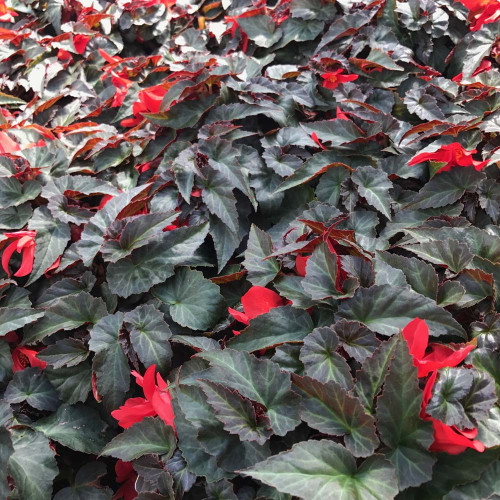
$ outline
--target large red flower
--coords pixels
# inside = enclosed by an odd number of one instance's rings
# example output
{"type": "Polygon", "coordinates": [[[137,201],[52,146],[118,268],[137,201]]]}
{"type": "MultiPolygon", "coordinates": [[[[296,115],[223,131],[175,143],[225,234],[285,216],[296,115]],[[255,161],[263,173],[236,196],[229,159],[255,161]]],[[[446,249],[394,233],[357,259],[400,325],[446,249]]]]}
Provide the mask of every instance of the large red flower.
{"type": "Polygon", "coordinates": [[[128,399],[123,406],[111,413],[121,427],[127,428],[140,421],[145,417],[158,415],[166,424],[172,426],[175,431],[174,420],[174,414],[171,402],[171,396],[169,392],[167,383],[163,379],[160,374],[156,374],[156,384],[155,381],[155,365],[151,365],[147,370],[143,378],[136,370],[131,372],[136,379],[137,384],[143,388],[145,398],[138,397],[128,399]]]}
{"type": "Polygon", "coordinates": [[[342,74],[344,70],[343,69],[339,69],[332,72],[328,72],[321,75],[324,80],[323,83],[323,87],[334,90],[333,89],[337,88],[339,84],[348,82],[356,80],[359,76],[355,74],[342,74]]]}
{"type": "Polygon", "coordinates": [[[31,273],[33,267],[35,248],[35,231],[19,231],[17,232],[3,234],[12,242],[7,245],[3,252],[2,259],[2,267],[10,278],[9,263],[13,253],[16,251],[22,255],[22,262],[20,267],[14,276],[19,277],[26,276],[31,273]]]}
{"type": "MultiPolygon", "coordinates": [[[[238,321],[246,325],[249,325],[249,321],[262,314],[269,312],[272,308],[279,307],[284,305],[283,299],[275,292],[264,287],[257,286],[253,286],[242,296],[241,301],[244,311],[243,313],[230,308],[228,308],[229,313],[238,321]]],[[[232,332],[238,335],[240,332],[232,332]]]]}
{"type": "Polygon", "coordinates": [[[28,364],[32,367],[38,367],[43,370],[46,367],[47,363],[37,358],[38,351],[33,350],[25,347],[16,347],[12,353],[13,368],[13,372],[20,371],[24,369],[28,364]]]}
{"type": "Polygon", "coordinates": [[[483,24],[487,24],[495,22],[500,18],[500,0],[457,0],[462,4],[469,9],[469,20],[471,23],[470,30],[475,31],[479,30],[483,24]]]}
{"type": "Polygon", "coordinates": [[[441,146],[437,151],[416,155],[408,164],[412,166],[425,161],[431,161],[445,163],[436,173],[448,171],[455,166],[473,166],[479,172],[488,162],[488,160],[482,161],[477,161],[472,158],[472,155],[478,151],[474,150],[466,150],[459,142],[455,142],[448,145],[441,146]]]}
{"type": "Polygon", "coordinates": [[[476,345],[472,343],[463,344],[463,347],[441,345],[443,344],[428,344],[429,330],[425,321],[415,317],[403,330],[403,336],[407,343],[415,365],[418,369],[418,377],[424,377],[431,373],[424,390],[420,416],[424,420],[432,422],[434,430],[434,441],[430,448],[431,451],[444,452],[451,454],[459,454],[469,447],[481,452],[486,448],[481,442],[474,439],[477,435],[477,429],[461,430],[455,426],[449,426],[427,414],[426,411],[427,405],[432,396],[432,391],[437,375],[437,369],[457,366],[476,345]]]}

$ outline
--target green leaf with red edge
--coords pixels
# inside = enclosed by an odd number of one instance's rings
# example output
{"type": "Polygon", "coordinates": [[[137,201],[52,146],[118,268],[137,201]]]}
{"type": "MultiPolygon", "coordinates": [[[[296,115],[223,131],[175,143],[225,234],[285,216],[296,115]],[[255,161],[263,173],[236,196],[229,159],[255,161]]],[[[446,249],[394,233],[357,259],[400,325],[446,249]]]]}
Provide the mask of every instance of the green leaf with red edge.
{"type": "Polygon", "coordinates": [[[248,273],[248,280],[255,286],[265,286],[274,279],[279,270],[279,265],[276,257],[267,258],[273,251],[271,238],[268,233],[260,229],[253,223],[250,229],[249,237],[245,254],[244,266],[248,273]]]}
{"type": "Polygon", "coordinates": [[[96,353],[93,359],[92,369],[96,376],[96,387],[99,395],[103,397],[104,404],[109,411],[116,409],[125,401],[125,393],[129,390],[130,384],[130,368],[120,341],[120,334],[123,323],[124,317],[123,313],[118,312],[114,314],[105,316],[96,323],[90,332],[89,348],[96,353]]]}
{"type": "Polygon", "coordinates": [[[126,208],[135,198],[141,196],[150,189],[150,184],[139,186],[112,198],[106,204],[97,214],[92,217],[84,229],[77,245],[77,250],[83,262],[87,266],[91,264],[94,258],[100,250],[101,246],[104,242],[105,235],[109,227],[115,220],[122,210],[126,208]]]}
{"type": "Polygon", "coordinates": [[[406,207],[413,210],[417,209],[434,208],[443,207],[454,203],[460,199],[466,192],[475,192],[481,182],[484,178],[484,173],[480,172],[471,167],[455,167],[450,170],[435,175],[430,181],[425,184],[406,207]]]}
{"type": "Polygon", "coordinates": [[[12,404],[26,402],[31,406],[39,410],[45,410],[52,411],[56,410],[60,402],[56,392],[44,373],[38,368],[27,368],[15,372],[13,378],[9,383],[4,394],[5,400],[12,404]]]}
{"type": "Polygon", "coordinates": [[[271,347],[288,342],[301,342],[313,329],[313,324],[309,314],[305,311],[288,305],[271,309],[268,313],[262,314],[250,320],[248,327],[242,330],[240,334],[231,339],[227,343],[228,347],[241,351],[254,351],[271,347]]]}
{"type": "Polygon", "coordinates": [[[356,380],[354,388],[354,393],[362,402],[369,412],[373,414],[375,407],[375,399],[381,389],[387,375],[390,363],[394,355],[398,340],[398,336],[394,336],[388,340],[383,342],[372,355],[365,360],[361,368],[356,375],[356,380]]]}
{"type": "Polygon", "coordinates": [[[375,430],[375,419],[366,413],[364,407],[356,397],[349,395],[346,389],[332,381],[324,383],[309,377],[301,377],[292,373],[293,388],[301,395],[300,416],[310,427],[328,435],[343,436],[346,448],[356,457],[366,457],[372,455],[379,443],[375,430]]]}
{"type": "Polygon", "coordinates": [[[398,489],[394,469],[390,463],[378,455],[372,456],[358,466],[354,457],[340,444],[327,440],[305,441],[295,444],[291,449],[274,456],[245,470],[239,472],[244,475],[260,481],[276,488],[281,492],[288,493],[306,500],[323,500],[328,492],[335,491],[338,498],[369,498],[375,500],[391,500],[396,496],[398,489]]]}
{"type": "Polygon", "coordinates": [[[322,151],[324,152],[317,153],[311,158],[309,159],[291,175],[284,181],[283,181],[274,192],[279,193],[303,184],[311,180],[319,175],[328,171],[329,169],[338,168],[348,169],[353,160],[352,157],[343,156],[335,151],[322,151]]]}
{"type": "Polygon", "coordinates": [[[205,279],[200,271],[194,271],[187,267],[177,268],[175,275],[167,280],[164,284],[156,286],[151,292],[154,296],[169,306],[170,315],[175,322],[182,326],[197,330],[205,330],[214,325],[221,315],[224,305],[224,301],[219,291],[219,287],[209,280],[205,279]]]}
{"type": "Polygon", "coordinates": [[[222,385],[207,381],[201,380],[200,385],[207,398],[207,402],[212,406],[216,413],[217,419],[224,424],[224,429],[231,434],[237,434],[242,441],[255,441],[262,445],[268,440],[272,433],[270,429],[270,422],[267,416],[258,414],[251,402],[238,394],[238,392],[229,390],[222,385]]]}
{"type": "Polygon", "coordinates": [[[28,225],[28,229],[36,231],[35,242],[35,251],[33,267],[27,285],[32,283],[42,276],[47,269],[54,264],[57,259],[62,255],[71,237],[69,225],[53,218],[48,208],[43,206],[34,211],[34,213],[28,225]]]}
{"type": "Polygon", "coordinates": [[[385,336],[394,335],[416,317],[425,319],[429,327],[431,336],[451,335],[466,339],[466,333],[459,323],[454,319],[450,312],[436,305],[435,301],[404,288],[385,285],[376,285],[369,288],[360,288],[352,298],[341,302],[337,317],[360,322],[375,332],[385,336]]]}
{"type": "Polygon", "coordinates": [[[172,355],[172,350],[169,341],[172,335],[168,324],[165,322],[163,313],[150,304],[144,304],[124,314],[124,323],[130,333],[130,341],[143,365],[147,367],[154,364],[156,365],[158,371],[166,375],[170,366],[172,355]]]}
{"type": "Polygon", "coordinates": [[[391,219],[391,203],[392,199],[389,191],[393,188],[393,184],[389,180],[386,173],[371,166],[363,166],[357,168],[351,177],[352,181],[357,185],[359,194],[365,198],[369,204],[373,206],[382,213],[389,219],[391,219]]]}
{"type": "Polygon", "coordinates": [[[358,322],[341,319],[334,324],[333,328],[338,337],[341,347],[346,351],[348,355],[360,362],[364,362],[366,358],[370,357],[380,345],[380,342],[373,332],[358,322]]]}
{"type": "Polygon", "coordinates": [[[105,304],[102,299],[91,296],[88,292],[81,292],[77,294],[59,298],[50,303],[45,309],[45,314],[43,318],[34,324],[25,327],[23,339],[23,344],[29,344],[41,341],[46,337],[61,330],[66,330],[73,329],[85,324],[94,324],[101,318],[107,315],[107,310],[105,304]]]}
{"type": "Polygon", "coordinates": [[[146,417],[141,421],[126,429],[107,444],[101,452],[102,455],[115,457],[125,461],[130,461],[147,454],[155,454],[163,456],[168,459],[173,453],[175,449],[176,443],[175,435],[172,427],[167,425],[159,418],[146,417]]]}
{"type": "Polygon", "coordinates": [[[8,468],[9,475],[13,478],[18,490],[20,497],[27,500],[50,500],[52,496],[53,481],[58,474],[58,469],[55,457],[56,453],[51,447],[49,439],[45,437],[42,433],[36,432],[26,427],[11,430],[12,441],[14,449],[14,453],[9,457],[8,468]]]}
{"type": "Polygon", "coordinates": [[[348,297],[352,297],[355,291],[359,286],[359,281],[355,278],[347,278],[342,284],[342,290],[340,293],[337,288],[337,280],[338,266],[337,262],[338,256],[330,251],[327,243],[320,243],[314,250],[306,265],[306,275],[301,284],[304,290],[310,295],[313,300],[319,300],[334,297],[343,298],[348,297]]]}
{"type": "Polygon", "coordinates": [[[275,434],[282,436],[297,426],[300,422],[297,405],[299,398],[291,392],[290,375],[280,371],[279,365],[267,359],[259,359],[246,352],[226,349],[221,351],[211,351],[197,354],[197,356],[209,362],[211,367],[203,372],[203,378],[237,391],[243,396],[264,405],[271,423],[271,427],[275,434]]]}
{"type": "Polygon", "coordinates": [[[35,181],[28,181],[22,184],[14,177],[0,177],[0,208],[5,209],[18,206],[28,201],[35,199],[40,193],[42,188],[39,182],[35,181]]]}
{"type": "Polygon", "coordinates": [[[336,352],[339,345],[339,339],[334,329],[327,327],[317,327],[304,340],[304,344],[301,349],[300,356],[300,360],[304,365],[306,374],[311,377],[321,382],[326,383],[332,381],[340,385],[347,390],[351,390],[353,385],[352,377],[349,366],[344,358],[336,352]]]}
{"type": "Polygon", "coordinates": [[[9,332],[16,330],[28,324],[36,321],[45,315],[45,311],[41,309],[33,309],[14,307],[0,307],[0,335],[3,336],[9,332]]]}
{"type": "Polygon", "coordinates": [[[419,415],[422,402],[422,392],[419,388],[416,368],[405,341],[400,334],[396,342],[388,374],[385,380],[383,393],[377,400],[377,428],[382,441],[388,448],[384,452],[385,456],[389,459],[396,469],[400,490],[413,486],[417,486],[432,479],[432,471],[435,460],[427,450],[433,441],[433,428],[431,423],[423,421],[419,415]]]}
{"type": "Polygon", "coordinates": [[[500,462],[496,461],[488,466],[477,481],[453,488],[443,499],[446,500],[474,500],[480,498],[495,498],[500,490],[500,462]]]}
{"type": "Polygon", "coordinates": [[[184,228],[180,228],[167,232],[156,240],[132,252],[130,256],[109,264],[107,270],[108,282],[111,292],[126,298],[131,295],[146,292],[153,286],[164,281],[174,274],[173,266],[181,264],[194,255],[195,251],[201,246],[208,232],[208,224],[184,228]]]}
{"type": "Polygon", "coordinates": [[[178,212],[173,211],[164,213],[154,213],[128,218],[116,239],[107,238],[101,247],[101,252],[104,260],[108,262],[115,262],[131,254],[133,250],[145,246],[152,240],[157,237],[162,235],[163,229],[173,222],[178,216],[178,212]]]}

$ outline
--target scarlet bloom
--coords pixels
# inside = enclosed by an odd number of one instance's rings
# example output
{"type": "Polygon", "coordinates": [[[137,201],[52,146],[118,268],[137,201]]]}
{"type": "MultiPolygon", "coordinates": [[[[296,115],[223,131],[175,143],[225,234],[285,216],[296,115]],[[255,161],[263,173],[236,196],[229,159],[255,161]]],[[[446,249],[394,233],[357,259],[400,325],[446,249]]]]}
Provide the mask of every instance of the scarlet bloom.
{"type": "Polygon", "coordinates": [[[11,138],[8,134],[4,132],[0,132],[0,154],[12,153],[13,152],[20,150],[20,148],[19,144],[12,139],[11,138]]]}
{"type": "Polygon", "coordinates": [[[479,172],[488,162],[488,160],[482,161],[473,160],[472,155],[478,151],[474,150],[466,150],[459,142],[455,142],[448,145],[441,146],[437,151],[426,153],[422,153],[414,157],[408,164],[408,165],[412,166],[425,161],[431,161],[443,163],[445,164],[435,173],[440,173],[445,171],[449,171],[453,166],[473,166],[479,172]]]}
{"type": "Polygon", "coordinates": [[[420,416],[423,420],[432,422],[434,430],[434,441],[430,448],[431,451],[444,452],[451,454],[458,454],[469,448],[482,452],[485,448],[483,443],[474,439],[477,435],[477,429],[461,430],[455,426],[449,426],[427,414],[426,409],[432,395],[432,391],[437,375],[437,370],[444,367],[454,367],[464,360],[468,354],[476,346],[470,342],[462,347],[450,346],[439,344],[428,344],[429,330],[424,320],[415,317],[403,330],[403,336],[407,343],[415,365],[418,369],[418,377],[424,377],[431,373],[424,390],[420,416]]]}
{"type": "Polygon", "coordinates": [[[469,21],[472,23],[469,30],[474,31],[479,30],[483,24],[488,24],[497,21],[500,17],[500,2],[497,0],[457,0],[469,10],[469,21]]]}
{"type": "Polygon", "coordinates": [[[313,132],[311,135],[312,140],[323,150],[327,150],[327,148],[322,144],[317,135],[316,132],[313,132]]]}
{"type": "Polygon", "coordinates": [[[304,277],[306,276],[306,266],[307,262],[310,257],[310,255],[305,257],[300,255],[297,255],[295,263],[295,267],[296,271],[299,276],[304,277]]]}
{"type": "Polygon", "coordinates": [[[82,34],[75,34],[73,37],[73,44],[78,54],[82,54],[84,53],[88,43],[90,41],[90,37],[86,35],[82,34]]]}
{"type": "Polygon", "coordinates": [[[111,106],[116,107],[121,106],[130,86],[132,85],[132,81],[119,75],[112,71],[112,76],[111,80],[116,89],[115,95],[111,106]]]}
{"type": "Polygon", "coordinates": [[[171,402],[171,396],[169,392],[167,384],[158,372],[156,375],[156,384],[155,381],[155,365],[151,365],[147,370],[143,378],[136,370],[131,372],[136,379],[136,383],[143,388],[144,398],[139,397],[135,398],[129,398],[124,405],[111,413],[121,427],[127,428],[140,421],[145,417],[158,415],[165,423],[175,429],[174,422],[174,414],[171,402]]]}
{"type": "Polygon", "coordinates": [[[38,352],[34,350],[29,349],[25,347],[16,347],[12,353],[13,368],[13,372],[20,371],[24,369],[28,364],[32,367],[38,367],[43,370],[47,366],[46,362],[38,359],[37,356],[38,352]]]}
{"type": "Polygon", "coordinates": [[[14,22],[14,17],[19,15],[15,12],[15,11],[7,7],[4,0],[0,0],[0,22],[14,22]]]}
{"type": "Polygon", "coordinates": [[[462,344],[462,346],[451,345],[451,346],[435,343],[429,344],[429,329],[425,321],[419,318],[414,318],[403,330],[403,336],[407,343],[412,356],[414,365],[418,368],[418,377],[425,377],[430,373],[444,367],[455,367],[465,359],[471,350],[475,349],[475,343],[462,344]]]}
{"type": "Polygon", "coordinates": [[[113,500],[123,499],[126,500],[134,500],[138,495],[135,489],[135,483],[137,478],[137,474],[133,468],[132,464],[129,462],[125,462],[119,459],[115,465],[116,479],[117,483],[123,483],[113,497],[113,500]]]}
{"type": "Polygon", "coordinates": [[[322,78],[324,79],[323,86],[324,87],[332,90],[338,87],[339,84],[348,82],[356,80],[358,77],[358,75],[352,74],[342,74],[344,70],[343,69],[339,69],[333,72],[328,72],[321,75],[322,78]]]}
{"type": "Polygon", "coordinates": [[[125,127],[135,126],[141,121],[143,113],[158,113],[160,110],[161,103],[167,91],[167,89],[161,85],[157,85],[140,91],[138,94],[138,100],[133,105],[133,109],[134,119],[130,119],[122,120],[121,125],[125,127]]]}
{"type": "MultiPolygon", "coordinates": [[[[260,315],[267,313],[273,308],[283,306],[284,304],[283,299],[278,294],[271,290],[264,287],[257,286],[253,286],[242,296],[241,301],[244,311],[243,313],[230,308],[228,308],[229,313],[238,321],[246,325],[249,325],[249,321],[260,315]]],[[[235,334],[239,334],[239,332],[234,332],[235,334]]]]}
{"type": "Polygon", "coordinates": [[[19,232],[7,233],[3,233],[7,238],[12,241],[3,251],[2,260],[2,267],[10,278],[9,266],[9,262],[14,252],[16,251],[22,255],[22,262],[20,267],[14,276],[19,277],[24,277],[31,273],[33,267],[35,248],[35,239],[36,231],[17,231],[19,232]]]}

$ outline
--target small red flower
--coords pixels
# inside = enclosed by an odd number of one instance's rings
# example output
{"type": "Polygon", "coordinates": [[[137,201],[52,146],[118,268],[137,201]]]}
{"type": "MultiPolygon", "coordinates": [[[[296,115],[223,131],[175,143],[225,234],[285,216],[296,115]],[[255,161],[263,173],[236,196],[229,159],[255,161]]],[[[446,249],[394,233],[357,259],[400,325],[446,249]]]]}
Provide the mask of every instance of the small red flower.
{"type": "Polygon", "coordinates": [[[343,69],[339,69],[333,72],[328,72],[321,75],[322,78],[324,79],[323,86],[324,87],[332,90],[338,87],[339,84],[348,82],[356,80],[358,77],[358,75],[352,74],[342,74],[344,70],[343,69]]]}
{"type": "Polygon", "coordinates": [[[323,150],[327,150],[327,148],[322,144],[317,135],[316,132],[313,132],[311,135],[312,140],[323,150]]]}
{"type": "Polygon", "coordinates": [[[299,276],[304,277],[306,276],[306,266],[307,262],[310,257],[310,255],[306,256],[297,255],[295,263],[295,267],[296,271],[299,276]]]}
{"type": "Polygon", "coordinates": [[[339,107],[337,107],[336,114],[336,119],[347,120],[349,120],[349,117],[344,113],[343,113],[339,107]]]}
{"type": "Polygon", "coordinates": [[[133,82],[130,80],[119,75],[112,71],[112,76],[111,80],[116,89],[113,101],[111,107],[117,107],[122,105],[127,93],[129,88],[133,82]]]}
{"type": "Polygon", "coordinates": [[[427,414],[426,408],[432,396],[432,389],[437,376],[437,369],[456,366],[465,359],[469,352],[476,346],[472,343],[464,344],[464,347],[452,347],[439,344],[428,344],[429,330],[425,321],[415,317],[403,330],[403,336],[409,346],[409,351],[413,358],[413,363],[418,369],[418,378],[424,377],[431,373],[424,390],[420,416],[423,420],[432,422],[434,430],[434,441],[430,448],[431,451],[444,452],[451,454],[459,454],[469,447],[481,452],[486,448],[481,442],[474,439],[477,435],[477,429],[460,430],[455,426],[449,426],[427,414]]]}
{"type": "Polygon", "coordinates": [[[500,1],[496,0],[456,0],[463,4],[469,11],[469,22],[471,22],[470,30],[475,31],[479,30],[483,24],[488,24],[497,21],[500,17],[500,1]]]}
{"type": "Polygon", "coordinates": [[[21,149],[18,143],[17,143],[5,132],[0,132],[0,154],[12,153],[21,149]]]}
{"type": "Polygon", "coordinates": [[[14,22],[14,17],[19,15],[15,12],[15,11],[7,7],[4,0],[0,0],[0,22],[14,22]]]}
{"type": "Polygon", "coordinates": [[[16,347],[12,353],[13,368],[13,372],[22,371],[28,364],[32,367],[38,367],[43,370],[46,367],[47,363],[38,359],[37,356],[38,352],[34,350],[23,347],[16,347]]]}
{"type": "Polygon", "coordinates": [[[143,388],[145,398],[138,397],[128,399],[123,406],[111,413],[121,427],[127,428],[140,421],[145,417],[158,415],[166,424],[172,426],[175,431],[174,420],[174,414],[171,402],[171,396],[169,392],[167,384],[158,372],[156,375],[156,384],[155,381],[155,365],[151,365],[147,370],[143,378],[136,370],[131,372],[136,379],[136,383],[143,388]]]}
{"type": "Polygon", "coordinates": [[[72,57],[71,53],[63,49],[59,49],[57,55],[58,60],[65,62],[66,61],[72,61],[72,57]]]}
{"type": "Polygon", "coordinates": [[[133,110],[134,118],[130,119],[122,120],[121,125],[127,127],[135,126],[141,122],[143,113],[158,113],[160,110],[161,103],[167,91],[167,90],[163,85],[158,85],[142,90],[138,94],[138,100],[133,105],[133,110]]]}
{"type": "Polygon", "coordinates": [[[440,173],[445,171],[449,171],[453,166],[473,166],[479,172],[488,162],[488,160],[482,161],[473,160],[472,155],[478,151],[474,150],[466,150],[459,142],[455,142],[448,145],[441,146],[438,150],[430,153],[422,153],[414,157],[408,164],[408,165],[412,166],[425,161],[432,161],[446,163],[435,173],[440,173]]]}
{"type": "Polygon", "coordinates": [[[113,500],[117,500],[121,499],[126,500],[134,500],[138,495],[135,489],[135,483],[137,478],[137,474],[133,468],[132,464],[129,462],[125,462],[119,459],[115,465],[116,479],[117,483],[123,483],[113,497],[113,500]]]}
{"type": "Polygon", "coordinates": [[[9,266],[9,262],[13,253],[16,251],[22,255],[22,262],[20,267],[14,276],[19,277],[24,277],[31,273],[33,267],[35,248],[35,239],[36,231],[17,231],[19,232],[7,233],[3,233],[8,239],[13,241],[4,249],[2,257],[2,267],[10,278],[9,266]]]}
{"type": "Polygon", "coordinates": [[[90,41],[90,37],[86,35],[82,34],[77,34],[73,35],[73,44],[77,53],[79,54],[83,54],[84,53],[88,43],[90,41]]]}
{"type": "MultiPolygon", "coordinates": [[[[257,286],[253,286],[242,296],[241,301],[244,311],[243,313],[230,308],[228,308],[229,313],[238,321],[246,325],[249,325],[249,321],[260,315],[267,313],[273,308],[283,306],[284,304],[283,299],[275,292],[264,287],[257,286]]],[[[238,335],[240,332],[232,332],[238,335]]]]}

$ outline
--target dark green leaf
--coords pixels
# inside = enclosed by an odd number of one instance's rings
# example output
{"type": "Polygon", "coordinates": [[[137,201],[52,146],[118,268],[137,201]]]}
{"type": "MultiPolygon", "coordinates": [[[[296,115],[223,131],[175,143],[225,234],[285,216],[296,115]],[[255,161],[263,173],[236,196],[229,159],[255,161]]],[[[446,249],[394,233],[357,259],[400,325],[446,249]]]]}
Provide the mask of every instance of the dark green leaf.
{"type": "Polygon", "coordinates": [[[380,342],[370,330],[359,323],[354,321],[349,321],[341,319],[333,326],[334,330],[338,337],[340,344],[350,357],[351,356],[361,363],[365,361],[366,358],[372,355],[379,346],[380,342]]]}
{"type": "Polygon", "coordinates": [[[228,346],[237,350],[253,351],[278,345],[287,342],[300,342],[313,330],[313,324],[309,315],[306,311],[289,306],[284,306],[271,309],[268,313],[262,314],[250,320],[249,326],[242,331],[241,334],[228,341],[228,346]]]}
{"type": "Polygon", "coordinates": [[[39,352],[37,356],[40,360],[44,361],[55,369],[65,366],[71,367],[77,365],[83,361],[88,357],[89,352],[82,341],[70,338],[66,339],[63,339],[39,352]]]}
{"type": "Polygon", "coordinates": [[[154,454],[171,456],[175,448],[176,441],[174,432],[171,426],[167,426],[160,418],[145,417],[142,421],[135,424],[114,438],[111,442],[106,445],[101,454],[118,458],[124,461],[130,461],[147,454],[154,454]]]}
{"type": "Polygon", "coordinates": [[[349,395],[345,389],[335,382],[322,383],[309,377],[299,377],[293,373],[292,378],[294,386],[302,397],[300,411],[301,418],[311,427],[323,433],[338,436],[344,436],[345,446],[356,457],[366,457],[372,455],[379,442],[375,430],[375,419],[366,413],[364,408],[357,398],[349,395]]]}
{"type": "Polygon", "coordinates": [[[219,286],[204,278],[201,272],[192,270],[186,267],[182,267],[176,270],[175,276],[169,279],[163,284],[155,287],[152,291],[153,295],[170,306],[170,314],[175,322],[183,326],[197,330],[207,329],[214,325],[222,312],[223,304],[223,299],[219,292],[219,286]]]}
{"type": "Polygon", "coordinates": [[[335,496],[339,498],[390,500],[396,496],[398,489],[394,469],[390,463],[379,456],[373,456],[366,460],[358,467],[355,458],[341,445],[327,440],[302,442],[294,445],[291,450],[286,451],[272,457],[240,473],[251,477],[276,488],[280,491],[308,500],[321,500],[325,498],[325,493],[335,491],[335,496]]]}
{"type": "Polygon", "coordinates": [[[274,279],[279,270],[278,260],[274,257],[264,260],[269,255],[273,252],[271,239],[268,234],[252,224],[249,235],[245,256],[244,265],[248,272],[248,280],[255,286],[265,286],[274,279]]]}
{"type": "Polygon", "coordinates": [[[386,173],[371,166],[366,166],[362,167],[358,167],[352,175],[351,179],[358,187],[359,194],[365,198],[369,204],[373,206],[382,213],[389,219],[391,219],[391,197],[389,192],[393,185],[389,180],[386,173]]]}

